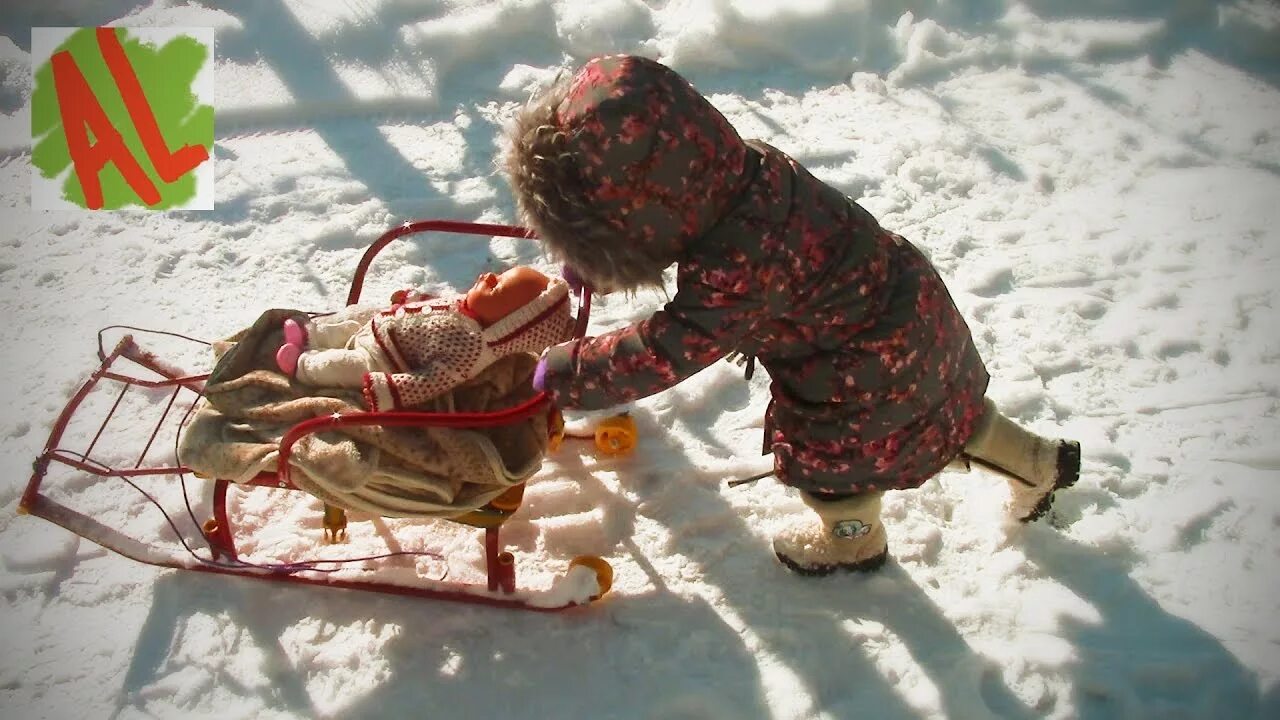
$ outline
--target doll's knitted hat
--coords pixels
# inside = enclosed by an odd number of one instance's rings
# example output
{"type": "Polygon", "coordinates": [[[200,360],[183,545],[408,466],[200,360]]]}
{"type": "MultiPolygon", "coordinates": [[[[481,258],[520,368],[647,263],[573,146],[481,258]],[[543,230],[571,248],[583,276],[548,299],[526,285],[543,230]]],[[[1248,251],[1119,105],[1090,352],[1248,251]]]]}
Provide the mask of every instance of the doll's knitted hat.
{"type": "Polygon", "coordinates": [[[568,285],[561,279],[552,277],[540,295],[482,331],[487,347],[498,357],[517,352],[539,354],[546,348],[569,339],[572,331],[573,320],[570,309],[568,285]]]}

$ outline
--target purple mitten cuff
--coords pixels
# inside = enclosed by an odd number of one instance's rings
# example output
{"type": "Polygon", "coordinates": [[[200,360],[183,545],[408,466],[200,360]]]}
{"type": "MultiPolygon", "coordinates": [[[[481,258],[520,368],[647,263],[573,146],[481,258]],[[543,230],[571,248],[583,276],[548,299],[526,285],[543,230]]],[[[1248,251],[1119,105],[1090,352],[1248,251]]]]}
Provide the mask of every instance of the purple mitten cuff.
{"type": "Polygon", "coordinates": [[[547,369],[547,361],[545,355],[539,359],[532,377],[532,384],[535,390],[542,392],[545,388],[547,369]]]}

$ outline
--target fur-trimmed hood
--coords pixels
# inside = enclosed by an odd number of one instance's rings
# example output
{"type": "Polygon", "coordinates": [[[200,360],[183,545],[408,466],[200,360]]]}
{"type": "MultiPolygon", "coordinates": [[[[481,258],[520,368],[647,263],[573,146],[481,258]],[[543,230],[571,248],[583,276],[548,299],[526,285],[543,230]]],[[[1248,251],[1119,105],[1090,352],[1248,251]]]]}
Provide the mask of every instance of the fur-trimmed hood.
{"type": "Polygon", "coordinates": [[[660,63],[637,56],[613,56],[593,59],[568,80],[560,81],[526,106],[512,124],[506,164],[522,223],[536,232],[552,255],[572,266],[592,285],[621,290],[662,283],[662,270],[681,259],[688,244],[716,225],[749,180],[744,173],[750,151],[729,122],[683,78],[660,63]]]}

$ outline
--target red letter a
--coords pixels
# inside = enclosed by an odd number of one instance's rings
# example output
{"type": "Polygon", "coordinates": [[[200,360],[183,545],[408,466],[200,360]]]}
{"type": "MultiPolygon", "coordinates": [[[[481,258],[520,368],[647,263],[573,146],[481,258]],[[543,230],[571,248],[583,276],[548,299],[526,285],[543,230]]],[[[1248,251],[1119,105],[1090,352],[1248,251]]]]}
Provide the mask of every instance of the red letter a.
{"type": "Polygon", "coordinates": [[[89,209],[99,209],[104,205],[99,174],[108,161],[113,162],[127,183],[148,206],[160,202],[160,194],[126,146],[121,135],[111,123],[69,51],[54,53],[51,59],[54,81],[60,112],[69,152],[89,209]],[[90,146],[85,126],[93,132],[97,142],[90,146]]]}

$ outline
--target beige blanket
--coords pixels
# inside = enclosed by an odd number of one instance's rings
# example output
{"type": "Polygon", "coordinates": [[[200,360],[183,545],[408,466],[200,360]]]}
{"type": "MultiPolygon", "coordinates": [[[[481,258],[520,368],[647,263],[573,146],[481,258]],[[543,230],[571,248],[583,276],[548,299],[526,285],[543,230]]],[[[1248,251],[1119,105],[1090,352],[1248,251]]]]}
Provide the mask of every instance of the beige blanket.
{"type": "MultiPolygon", "coordinates": [[[[394,517],[454,517],[480,507],[510,487],[529,478],[539,467],[547,445],[546,417],[542,415],[498,428],[467,430],[442,428],[355,426],[303,436],[293,447],[290,459],[292,482],[325,502],[346,509],[394,517]]],[[[200,475],[246,483],[260,472],[276,470],[280,439],[294,424],[315,417],[366,412],[359,389],[305,386],[277,371],[274,355],[282,340],[281,326],[284,318],[306,314],[291,310],[268,310],[249,328],[216,345],[217,363],[205,386],[205,400],[181,435],[179,461],[200,475]]],[[[508,408],[534,396],[530,380],[537,359],[522,354],[503,357],[471,380],[413,410],[432,412],[481,412],[508,408]]]]}

